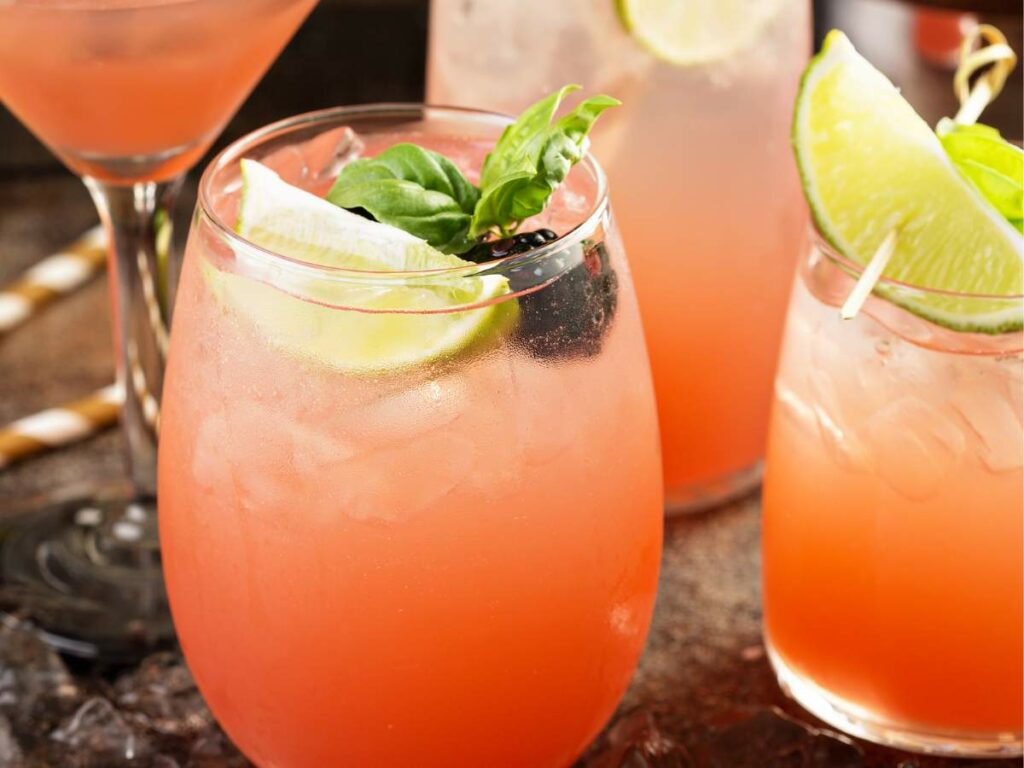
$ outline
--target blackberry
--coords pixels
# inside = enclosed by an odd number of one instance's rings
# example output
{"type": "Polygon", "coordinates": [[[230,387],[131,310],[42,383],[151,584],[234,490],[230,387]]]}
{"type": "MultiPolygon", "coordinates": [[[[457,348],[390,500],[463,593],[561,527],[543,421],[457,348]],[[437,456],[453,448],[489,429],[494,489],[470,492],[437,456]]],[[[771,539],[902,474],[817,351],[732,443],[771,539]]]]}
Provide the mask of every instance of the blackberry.
{"type": "Polygon", "coordinates": [[[540,229],[532,232],[518,233],[510,237],[494,241],[486,241],[478,244],[460,257],[476,263],[481,263],[509,256],[521,254],[557,239],[556,233],[549,229],[540,229]]]}
{"type": "MultiPolygon", "coordinates": [[[[518,342],[535,357],[543,359],[569,359],[594,356],[600,352],[604,337],[614,318],[617,306],[618,278],[610,263],[604,243],[583,242],[582,247],[582,260],[548,285],[519,298],[520,318],[516,333],[518,342]]],[[[512,290],[521,290],[529,286],[513,272],[510,276],[512,290]]],[[[532,270],[532,286],[544,278],[532,270]]],[[[561,269],[556,257],[552,257],[552,266],[561,269]]],[[[564,253],[567,258],[579,253],[571,250],[564,253]]]]}
{"type": "Polygon", "coordinates": [[[351,213],[353,213],[364,218],[372,221],[376,221],[375,217],[367,209],[360,207],[354,207],[352,208],[347,208],[346,210],[351,213]]]}

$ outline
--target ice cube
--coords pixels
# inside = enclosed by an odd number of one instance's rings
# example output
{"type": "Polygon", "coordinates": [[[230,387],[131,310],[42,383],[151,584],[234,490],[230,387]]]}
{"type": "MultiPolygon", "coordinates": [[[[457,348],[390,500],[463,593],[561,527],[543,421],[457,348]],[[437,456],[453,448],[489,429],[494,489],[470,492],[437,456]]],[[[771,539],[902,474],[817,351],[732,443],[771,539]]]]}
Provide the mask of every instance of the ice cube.
{"type": "Polygon", "coordinates": [[[232,480],[229,465],[224,459],[225,447],[228,443],[228,425],[222,410],[211,410],[200,422],[194,438],[191,467],[192,478],[196,485],[207,491],[231,487],[232,480]]]}
{"type": "Polygon", "coordinates": [[[984,464],[994,473],[999,473],[1019,470],[1024,464],[1024,437],[1022,433],[1020,395],[1019,385],[1004,387],[994,386],[970,388],[958,388],[951,398],[952,405],[968,424],[971,431],[969,436],[984,464]]]}
{"type": "Polygon", "coordinates": [[[967,443],[962,429],[954,420],[952,411],[938,408],[913,394],[902,397],[887,404],[871,416],[862,429],[870,452],[874,469],[891,487],[901,494],[913,500],[924,500],[939,492],[943,488],[942,480],[953,470],[967,443]]]}
{"type": "Polygon", "coordinates": [[[146,755],[150,750],[148,740],[136,731],[108,699],[97,696],[89,699],[65,722],[50,735],[52,739],[75,751],[76,756],[103,761],[102,765],[113,766],[128,761],[134,761],[146,755]]]}
{"type": "Polygon", "coordinates": [[[651,711],[640,708],[627,712],[616,721],[593,749],[583,764],[589,768],[688,768],[693,765],[692,759],[684,748],[660,731],[651,711]]]}
{"type": "Polygon", "coordinates": [[[251,765],[222,732],[217,731],[197,740],[193,745],[190,752],[190,757],[187,768],[247,768],[251,765]]]}
{"type": "Polygon", "coordinates": [[[820,437],[830,456],[841,468],[861,470],[865,469],[865,450],[854,428],[855,418],[847,415],[847,409],[843,397],[850,397],[850,392],[841,392],[830,372],[821,368],[817,368],[807,373],[807,379],[811,390],[810,407],[814,414],[820,437]]]}
{"type": "Polygon", "coordinates": [[[833,732],[816,728],[793,718],[775,707],[758,712],[716,732],[707,742],[700,764],[709,768],[743,768],[747,766],[762,768],[811,768],[815,766],[828,766],[832,768],[861,768],[865,763],[862,751],[850,740],[833,732]]]}
{"type": "Polygon", "coordinates": [[[304,143],[291,143],[259,159],[262,163],[278,173],[284,181],[320,195],[325,193],[344,165],[359,158],[364,148],[364,142],[352,128],[344,126],[323,133],[304,143]]]}
{"type": "Polygon", "coordinates": [[[164,652],[147,657],[136,670],[123,676],[115,683],[114,692],[116,703],[122,710],[138,714],[149,727],[160,733],[168,735],[186,735],[206,732],[214,726],[213,718],[198,690],[191,674],[181,657],[175,653],[164,652]]]}
{"type": "Polygon", "coordinates": [[[0,715],[0,766],[7,768],[18,768],[22,763],[22,752],[14,736],[11,724],[4,715],[0,715]]]}
{"type": "Polygon", "coordinates": [[[44,643],[32,625],[6,615],[0,622],[0,716],[7,716],[17,731],[30,735],[40,735],[39,730],[46,732],[76,704],[81,694],[60,657],[44,643]]]}

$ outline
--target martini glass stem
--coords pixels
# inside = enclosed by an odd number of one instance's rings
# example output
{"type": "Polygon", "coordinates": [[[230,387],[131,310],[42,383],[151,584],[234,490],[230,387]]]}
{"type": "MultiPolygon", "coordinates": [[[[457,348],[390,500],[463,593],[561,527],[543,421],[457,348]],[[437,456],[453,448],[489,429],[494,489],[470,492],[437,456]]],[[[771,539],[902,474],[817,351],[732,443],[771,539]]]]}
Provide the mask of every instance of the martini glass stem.
{"type": "Polygon", "coordinates": [[[172,211],[182,184],[183,175],[168,181],[117,184],[86,177],[84,181],[92,196],[108,235],[110,280],[117,379],[124,396],[121,421],[125,442],[128,475],[135,494],[140,500],[155,498],[157,443],[159,428],[159,399],[163,381],[172,308],[178,273],[178,258],[172,245],[172,211]]]}

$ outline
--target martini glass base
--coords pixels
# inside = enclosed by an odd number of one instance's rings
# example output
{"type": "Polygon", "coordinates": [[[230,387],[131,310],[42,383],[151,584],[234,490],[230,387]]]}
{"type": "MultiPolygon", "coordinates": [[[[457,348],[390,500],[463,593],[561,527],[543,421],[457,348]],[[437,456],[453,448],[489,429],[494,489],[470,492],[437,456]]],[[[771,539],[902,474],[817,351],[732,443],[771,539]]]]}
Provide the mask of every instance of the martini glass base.
{"type": "Polygon", "coordinates": [[[130,659],[172,641],[173,631],[162,575],[156,527],[155,500],[135,498],[118,491],[102,490],[68,499],[50,499],[46,503],[0,516],[0,609],[32,621],[52,646],[65,653],[85,658],[130,659]]]}

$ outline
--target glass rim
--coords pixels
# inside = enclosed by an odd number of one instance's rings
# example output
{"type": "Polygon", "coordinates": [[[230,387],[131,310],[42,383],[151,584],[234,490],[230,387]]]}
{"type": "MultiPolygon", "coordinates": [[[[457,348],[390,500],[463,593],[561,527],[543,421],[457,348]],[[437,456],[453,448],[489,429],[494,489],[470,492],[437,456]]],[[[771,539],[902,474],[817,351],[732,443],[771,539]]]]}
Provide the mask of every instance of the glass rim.
{"type": "MultiPolygon", "coordinates": [[[[961,292],[929,287],[901,281],[883,276],[879,278],[876,284],[892,287],[905,292],[944,297],[983,301],[998,301],[1015,302],[1024,301],[1024,294],[991,294],[972,292],[961,292]]],[[[813,238],[813,245],[825,256],[855,279],[859,278],[865,267],[843,255],[828,239],[812,216],[809,228],[813,238]]]]}
{"type": "Polygon", "coordinates": [[[572,227],[557,239],[523,253],[510,255],[481,262],[423,270],[363,270],[314,263],[287,256],[254,243],[236,232],[217,212],[211,198],[214,179],[221,172],[239,162],[252,150],[272,140],[317,124],[337,123],[337,127],[344,127],[344,120],[418,115],[425,120],[431,112],[479,124],[486,123],[504,127],[515,119],[507,114],[471,108],[415,102],[383,102],[360,105],[340,106],[303,113],[271,123],[234,141],[218,153],[203,171],[198,187],[197,206],[206,220],[229,242],[244,248],[247,256],[253,255],[270,264],[281,265],[330,280],[369,282],[391,278],[421,277],[427,279],[444,279],[502,272],[506,266],[539,261],[550,255],[559,253],[582,242],[605,214],[609,206],[608,186],[605,172],[591,152],[587,151],[577,164],[590,172],[596,184],[594,201],[587,211],[574,218],[572,227]]]}

